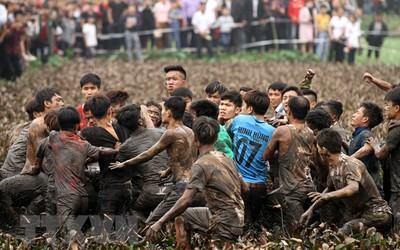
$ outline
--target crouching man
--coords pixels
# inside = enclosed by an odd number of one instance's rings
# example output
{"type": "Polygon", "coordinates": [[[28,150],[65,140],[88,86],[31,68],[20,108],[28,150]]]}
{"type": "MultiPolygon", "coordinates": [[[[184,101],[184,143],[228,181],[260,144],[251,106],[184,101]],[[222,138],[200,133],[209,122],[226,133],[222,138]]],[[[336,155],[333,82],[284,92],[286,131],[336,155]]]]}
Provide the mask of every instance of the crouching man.
{"type": "Polygon", "coordinates": [[[322,193],[312,192],[308,194],[314,203],[301,217],[300,223],[308,223],[313,214],[314,210],[324,205],[329,201],[338,200],[343,202],[345,209],[345,213],[340,224],[344,226],[338,231],[346,234],[350,234],[352,229],[358,229],[360,226],[360,222],[367,227],[375,227],[379,230],[385,230],[389,228],[391,223],[391,211],[386,201],[382,199],[374,182],[363,163],[355,158],[345,155],[341,153],[341,146],[342,140],[339,133],[331,129],[323,129],[317,136],[317,147],[322,159],[329,165],[329,174],[327,180],[327,187],[322,193]]]}
{"type": "Polygon", "coordinates": [[[242,229],[244,222],[244,203],[241,195],[249,190],[239,175],[234,161],[224,154],[214,150],[214,142],[218,139],[219,126],[216,120],[205,117],[199,117],[194,124],[195,143],[199,150],[199,157],[192,167],[190,180],[183,195],[175,204],[164,216],[151,226],[146,235],[148,239],[154,238],[161,229],[164,224],[176,217],[175,224],[178,243],[177,247],[183,249],[190,249],[190,235],[184,231],[183,220],[194,229],[205,232],[211,235],[212,243],[216,248],[221,249],[236,241],[238,236],[242,234],[242,229]],[[207,207],[188,208],[197,193],[204,191],[207,199],[207,207]]]}

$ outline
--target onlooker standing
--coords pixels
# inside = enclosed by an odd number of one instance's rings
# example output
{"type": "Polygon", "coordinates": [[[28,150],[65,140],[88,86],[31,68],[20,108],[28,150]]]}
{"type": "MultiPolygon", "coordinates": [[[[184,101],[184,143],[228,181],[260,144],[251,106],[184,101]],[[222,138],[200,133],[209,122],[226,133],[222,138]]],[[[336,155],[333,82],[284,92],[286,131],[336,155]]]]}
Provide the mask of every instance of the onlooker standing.
{"type": "MultiPolygon", "coordinates": [[[[154,12],[155,21],[155,25],[157,29],[163,29],[168,28],[168,15],[170,8],[170,3],[165,0],[158,0],[158,2],[154,5],[153,14],[154,12]]],[[[159,49],[162,48],[168,48],[169,42],[169,38],[168,33],[162,33],[160,37],[157,37],[157,46],[159,49]]]]}
{"type": "Polygon", "coordinates": [[[246,29],[246,34],[247,42],[251,43],[254,42],[262,41],[264,38],[264,34],[263,30],[265,26],[261,23],[254,25],[250,24],[254,21],[260,21],[265,18],[265,10],[263,0],[246,0],[245,4],[246,8],[243,11],[247,12],[247,19],[249,24],[246,29]]]}
{"type": "Polygon", "coordinates": [[[229,10],[227,7],[223,7],[222,10],[222,15],[218,17],[217,21],[214,23],[213,27],[217,28],[218,26],[220,29],[220,35],[219,42],[223,49],[223,51],[228,52],[229,50],[231,38],[231,32],[235,25],[234,21],[232,16],[230,15],[229,10]]]}
{"type": "MultiPolygon", "coordinates": [[[[144,31],[154,30],[155,28],[155,21],[153,12],[151,8],[152,8],[152,0],[145,0],[144,3],[144,8],[141,13],[141,21],[142,27],[141,25],[141,30],[144,31]]],[[[148,46],[148,42],[150,42],[150,47],[153,47],[154,43],[154,41],[153,34],[145,34],[140,37],[142,47],[147,48],[148,46]]]]}
{"type": "Polygon", "coordinates": [[[4,60],[4,72],[3,74],[6,80],[15,81],[17,77],[21,76],[23,71],[22,64],[21,60],[23,60],[24,50],[25,52],[23,39],[25,32],[25,25],[23,21],[24,16],[22,11],[15,11],[14,14],[15,21],[7,23],[0,36],[0,43],[2,43],[4,51],[4,58],[1,60],[4,60]]]}
{"type": "Polygon", "coordinates": [[[369,47],[370,46],[375,48],[369,48],[368,51],[368,58],[370,58],[373,50],[375,50],[375,58],[379,60],[380,50],[386,36],[385,32],[386,33],[388,30],[387,24],[383,21],[383,17],[381,12],[378,12],[373,22],[369,25],[369,29],[367,30],[371,33],[369,33],[366,39],[368,43],[369,47]]]}
{"type": "Polygon", "coordinates": [[[76,22],[73,16],[73,12],[71,10],[66,13],[66,15],[62,17],[61,26],[63,32],[62,35],[62,39],[59,46],[58,47],[65,53],[67,49],[74,47],[76,35],[75,33],[76,27],[76,22]]]}
{"type": "Polygon", "coordinates": [[[344,59],[344,39],[345,31],[348,20],[344,15],[344,11],[343,8],[338,8],[337,11],[337,15],[336,15],[331,18],[330,25],[330,34],[331,44],[330,55],[330,59],[335,61],[336,62],[342,62],[344,59]]]}
{"type": "Polygon", "coordinates": [[[235,50],[240,52],[244,50],[243,45],[245,44],[246,40],[246,35],[244,29],[248,24],[246,17],[243,11],[245,3],[244,0],[232,0],[231,7],[231,14],[234,20],[234,22],[240,24],[233,30],[232,34],[233,44],[235,48],[235,50]]]}
{"type": "Polygon", "coordinates": [[[176,1],[177,0],[171,0],[170,3],[171,7],[169,11],[168,15],[170,26],[169,26],[172,30],[170,42],[171,47],[172,45],[172,39],[173,41],[174,39],[177,50],[181,50],[181,44],[180,29],[182,18],[183,18],[181,9],[176,1]]]}
{"type": "Polygon", "coordinates": [[[359,23],[357,21],[356,23],[356,18],[354,14],[350,13],[348,16],[349,21],[346,26],[345,39],[346,37],[346,49],[348,52],[348,63],[352,65],[353,63],[354,65],[355,58],[355,54],[360,45],[361,32],[359,23]]]}
{"type": "Polygon", "coordinates": [[[199,9],[194,15],[192,21],[192,23],[194,27],[194,31],[196,35],[196,42],[197,52],[199,59],[201,56],[201,51],[204,44],[207,48],[208,54],[211,58],[213,55],[212,46],[211,42],[212,38],[210,34],[211,24],[209,17],[205,11],[205,2],[201,2],[199,9]]]}
{"type": "Polygon", "coordinates": [[[95,23],[95,19],[94,16],[89,16],[87,20],[83,25],[82,30],[84,38],[85,52],[85,56],[86,58],[90,58],[95,55],[96,51],[96,46],[98,45],[97,38],[97,31],[95,23]]]}
{"type": "MultiPolygon", "coordinates": [[[[192,17],[199,7],[201,0],[183,0],[182,3],[182,10],[183,18],[182,27],[184,28],[188,27],[192,27],[192,17]]],[[[182,34],[182,47],[194,47],[195,45],[195,35],[193,31],[184,31],[180,34],[182,34]],[[190,34],[190,40],[188,36],[188,35],[190,34]]]]}
{"type": "MultiPolygon", "coordinates": [[[[291,21],[291,39],[298,39],[299,21],[299,14],[301,9],[304,5],[304,1],[302,0],[291,0],[288,5],[288,9],[287,14],[291,21]]],[[[293,44],[293,48],[297,48],[297,44],[293,44]]]]}
{"type": "Polygon", "coordinates": [[[329,25],[331,17],[330,16],[327,12],[327,6],[323,4],[320,8],[320,12],[317,16],[316,24],[317,30],[317,37],[319,41],[317,43],[317,48],[316,54],[317,52],[317,57],[324,62],[326,62],[327,61],[329,44],[329,25]]]}
{"type": "Polygon", "coordinates": [[[317,13],[312,0],[307,0],[306,3],[301,9],[299,13],[299,38],[302,43],[301,45],[301,49],[302,53],[306,53],[307,51],[307,46],[308,48],[308,52],[311,54],[315,53],[314,52],[314,46],[313,42],[314,38],[314,33],[315,27],[314,25],[317,13]]]}
{"type": "MultiPolygon", "coordinates": [[[[122,18],[124,13],[128,6],[126,3],[121,0],[114,0],[109,3],[108,11],[107,9],[107,15],[109,26],[108,32],[111,33],[123,33],[124,29],[124,25],[121,21],[122,18]]],[[[112,49],[116,49],[118,50],[123,43],[124,42],[124,38],[117,38],[115,39],[109,40],[109,48],[112,49]]]]}
{"type": "Polygon", "coordinates": [[[136,11],[136,7],[132,5],[128,7],[128,9],[127,13],[124,17],[123,19],[125,26],[125,42],[127,55],[130,62],[133,60],[132,49],[132,42],[134,46],[135,47],[136,55],[138,61],[141,62],[143,61],[142,54],[142,49],[138,33],[137,33],[140,27],[140,19],[136,11]]]}

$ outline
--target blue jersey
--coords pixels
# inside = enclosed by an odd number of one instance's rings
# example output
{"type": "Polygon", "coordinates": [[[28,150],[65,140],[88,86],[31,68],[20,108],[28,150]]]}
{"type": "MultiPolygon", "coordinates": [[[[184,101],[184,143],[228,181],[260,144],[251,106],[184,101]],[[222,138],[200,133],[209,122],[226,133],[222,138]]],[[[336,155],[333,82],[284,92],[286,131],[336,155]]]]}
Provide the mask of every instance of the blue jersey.
{"type": "Polygon", "coordinates": [[[254,116],[250,115],[240,115],[234,118],[228,131],[233,140],[233,145],[234,159],[242,176],[244,181],[250,183],[266,183],[267,179],[266,175],[267,169],[266,161],[263,158],[263,152],[271,139],[275,128],[262,120],[260,120],[254,116]]]}

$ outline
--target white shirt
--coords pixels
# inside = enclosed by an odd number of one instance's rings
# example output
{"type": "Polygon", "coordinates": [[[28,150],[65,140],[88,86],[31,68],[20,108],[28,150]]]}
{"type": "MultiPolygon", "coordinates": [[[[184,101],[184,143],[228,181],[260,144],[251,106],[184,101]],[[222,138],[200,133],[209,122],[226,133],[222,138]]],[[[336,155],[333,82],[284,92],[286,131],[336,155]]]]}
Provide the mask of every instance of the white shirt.
{"type": "Polygon", "coordinates": [[[2,27],[2,25],[6,23],[8,14],[7,10],[3,4],[0,4],[0,27],[2,27]]]}
{"type": "Polygon", "coordinates": [[[96,32],[96,28],[95,24],[85,23],[82,28],[82,31],[84,35],[85,41],[86,46],[90,47],[94,47],[98,45],[97,40],[96,32]]]}
{"type": "Polygon", "coordinates": [[[217,0],[208,0],[205,7],[205,12],[208,16],[210,18],[210,22],[212,23],[215,22],[216,18],[216,10],[218,6],[218,4],[217,0]]]}
{"type": "Polygon", "coordinates": [[[345,30],[348,21],[347,17],[343,16],[340,18],[337,16],[333,16],[331,19],[330,23],[330,27],[332,27],[332,34],[333,38],[338,39],[340,39],[342,34],[345,30]]]}
{"type": "Polygon", "coordinates": [[[253,18],[257,18],[258,12],[258,0],[252,0],[253,14],[253,18]]]}
{"type": "Polygon", "coordinates": [[[234,21],[232,16],[228,15],[230,16],[222,16],[218,17],[217,21],[214,23],[213,27],[219,27],[221,33],[230,33],[232,29],[235,25],[234,21]]]}
{"type": "Polygon", "coordinates": [[[347,38],[347,45],[351,47],[352,48],[359,48],[360,44],[359,43],[359,38],[361,35],[360,25],[357,22],[355,23],[348,22],[346,29],[345,37],[347,38]]]}
{"type": "Polygon", "coordinates": [[[194,31],[196,34],[200,32],[206,32],[208,35],[210,32],[210,25],[211,25],[213,21],[212,22],[206,12],[197,11],[194,15],[192,19],[192,24],[195,28],[194,31]]]}

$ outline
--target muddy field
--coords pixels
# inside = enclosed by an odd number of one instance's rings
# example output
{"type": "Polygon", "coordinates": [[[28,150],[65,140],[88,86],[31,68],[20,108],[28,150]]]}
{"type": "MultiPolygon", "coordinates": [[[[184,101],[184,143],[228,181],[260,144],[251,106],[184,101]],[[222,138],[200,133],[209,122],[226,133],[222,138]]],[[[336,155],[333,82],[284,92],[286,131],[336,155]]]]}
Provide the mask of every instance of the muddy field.
{"type": "MultiPolygon", "coordinates": [[[[395,83],[400,82],[400,67],[357,67],[344,65],[322,64],[309,65],[303,62],[226,62],[210,63],[199,61],[149,61],[144,64],[129,63],[122,61],[113,61],[95,60],[87,61],[80,59],[64,63],[60,68],[48,67],[26,73],[22,78],[12,85],[0,85],[0,156],[5,154],[3,147],[8,129],[28,118],[23,109],[23,104],[28,100],[33,97],[36,91],[46,86],[55,86],[60,89],[67,105],[77,106],[82,102],[79,85],[79,81],[82,75],[89,72],[97,73],[102,79],[104,92],[111,89],[123,89],[131,95],[130,101],[134,103],[141,103],[151,100],[160,101],[166,93],[163,84],[164,75],[163,70],[164,66],[171,64],[182,64],[188,72],[189,85],[197,99],[204,97],[204,91],[206,84],[213,80],[218,80],[226,84],[229,88],[238,90],[243,85],[265,90],[272,81],[280,81],[296,86],[303,78],[307,68],[312,67],[317,71],[312,88],[318,92],[320,100],[337,99],[344,103],[345,111],[342,118],[344,126],[350,129],[349,125],[351,116],[360,101],[373,101],[383,105],[384,92],[362,81],[363,72],[368,71],[379,77],[395,83]]],[[[385,134],[384,124],[376,128],[378,134],[381,136],[385,134]]]]}

